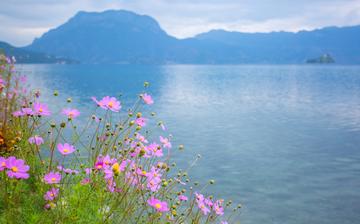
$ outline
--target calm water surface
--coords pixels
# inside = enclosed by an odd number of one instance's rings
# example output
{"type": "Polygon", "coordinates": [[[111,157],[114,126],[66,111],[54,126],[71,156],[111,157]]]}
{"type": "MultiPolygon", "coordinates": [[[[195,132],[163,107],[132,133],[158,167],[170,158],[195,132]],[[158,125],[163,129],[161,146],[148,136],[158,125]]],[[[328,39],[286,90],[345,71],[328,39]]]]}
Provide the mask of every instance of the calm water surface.
{"type": "Polygon", "coordinates": [[[64,99],[71,96],[74,100],[74,104],[85,114],[91,107],[90,96],[122,95],[123,108],[129,108],[147,80],[151,83],[150,91],[156,102],[150,110],[157,112],[157,117],[163,119],[174,139],[174,145],[185,144],[187,153],[178,153],[176,159],[184,169],[198,153],[203,156],[190,173],[194,180],[206,181],[214,178],[218,183],[208,189],[218,195],[244,205],[239,219],[242,224],[275,223],[290,224],[296,223],[339,224],[360,223],[360,67],[356,66],[197,66],[141,66],[119,65],[20,65],[21,70],[28,75],[32,85],[41,89],[44,97],[53,105],[65,105],[64,99]],[[51,95],[54,89],[59,90],[61,97],[54,99],[51,95]]]}

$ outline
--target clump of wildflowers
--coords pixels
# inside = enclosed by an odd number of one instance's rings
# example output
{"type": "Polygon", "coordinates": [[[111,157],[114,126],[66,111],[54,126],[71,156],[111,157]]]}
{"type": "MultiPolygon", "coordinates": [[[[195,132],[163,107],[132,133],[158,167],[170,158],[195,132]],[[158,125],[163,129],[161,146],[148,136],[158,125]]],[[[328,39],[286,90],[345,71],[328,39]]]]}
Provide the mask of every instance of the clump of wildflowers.
{"type": "MultiPolygon", "coordinates": [[[[142,94],[134,106],[118,116],[112,112],[120,112],[122,105],[120,101],[114,97],[106,96],[99,100],[92,98],[98,107],[105,110],[105,113],[93,114],[88,117],[88,122],[76,127],[72,120],[85,115],[73,108],[65,108],[60,111],[63,116],[59,116],[54,119],[48,105],[41,103],[41,95],[39,90],[30,92],[26,96],[21,86],[25,81],[24,77],[12,76],[15,72],[13,59],[0,55],[0,167],[0,221],[3,215],[15,211],[30,211],[36,215],[27,215],[21,223],[30,220],[41,222],[44,217],[49,217],[60,223],[74,222],[81,223],[220,223],[227,224],[226,209],[230,204],[224,205],[224,200],[204,196],[203,190],[193,193],[195,189],[189,186],[190,178],[186,172],[179,170],[177,174],[170,153],[172,146],[172,135],[154,135],[151,129],[152,123],[149,118],[156,118],[155,113],[142,113],[140,109],[154,103],[153,97],[146,93],[142,94]],[[24,182],[17,179],[30,179],[24,182]],[[23,210],[21,206],[29,206],[23,210]],[[41,220],[34,220],[39,216],[41,220]]],[[[162,121],[156,123],[165,133],[166,129],[162,121]]],[[[73,100],[69,97],[65,102],[69,103],[73,100]]],[[[181,144],[178,149],[184,149],[181,144]]],[[[23,217],[23,213],[16,217],[23,217]]],[[[53,96],[58,96],[57,91],[53,96]]]]}

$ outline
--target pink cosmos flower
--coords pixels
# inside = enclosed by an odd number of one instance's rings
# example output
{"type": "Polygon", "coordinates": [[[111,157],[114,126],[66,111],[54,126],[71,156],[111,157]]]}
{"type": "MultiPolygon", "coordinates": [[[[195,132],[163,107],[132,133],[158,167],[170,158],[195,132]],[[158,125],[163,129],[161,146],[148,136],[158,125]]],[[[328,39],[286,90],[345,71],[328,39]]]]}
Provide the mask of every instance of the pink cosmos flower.
{"type": "Polygon", "coordinates": [[[75,147],[74,146],[67,143],[61,144],[60,142],[57,146],[58,151],[63,155],[67,155],[73,153],[75,151],[75,147]]]}
{"type": "Polygon", "coordinates": [[[202,212],[205,216],[206,215],[209,213],[210,213],[210,209],[207,207],[206,206],[203,202],[197,202],[198,207],[202,212]]]}
{"type": "Polygon", "coordinates": [[[43,116],[47,116],[51,115],[51,113],[48,108],[47,105],[39,103],[34,103],[34,114],[37,115],[43,116]]]}
{"type": "Polygon", "coordinates": [[[151,96],[146,93],[145,92],[142,96],[142,98],[145,104],[146,104],[150,105],[154,103],[154,102],[151,96]]]}
{"type": "Polygon", "coordinates": [[[209,207],[213,207],[213,203],[214,204],[210,198],[205,198],[204,201],[205,205],[209,207]]]}
{"type": "Polygon", "coordinates": [[[135,123],[139,126],[144,127],[142,126],[146,126],[147,119],[142,117],[138,118],[135,120],[135,123]]]}
{"type": "Polygon", "coordinates": [[[120,100],[119,102],[115,97],[105,96],[102,100],[98,101],[97,100],[95,97],[92,97],[93,101],[97,103],[97,105],[104,109],[108,109],[115,112],[119,112],[119,111],[121,108],[120,100]]]}
{"type": "Polygon", "coordinates": [[[97,160],[94,166],[95,169],[100,170],[104,168],[104,164],[102,160],[97,159],[97,160]]]}
{"type": "Polygon", "coordinates": [[[22,111],[15,111],[11,114],[15,117],[20,117],[24,115],[22,111]]]}
{"type": "Polygon", "coordinates": [[[85,173],[88,175],[90,175],[92,171],[92,169],[90,168],[85,168],[85,173]]]}
{"type": "Polygon", "coordinates": [[[219,224],[228,224],[228,222],[226,221],[221,221],[221,223],[219,224]]]}
{"type": "Polygon", "coordinates": [[[30,115],[34,115],[34,113],[32,109],[30,108],[22,108],[21,110],[15,111],[11,114],[15,117],[19,117],[27,115],[30,116],[30,115]]]}
{"type": "Polygon", "coordinates": [[[105,175],[104,178],[107,179],[112,179],[114,175],[114,173],[111,167],[107,166],[106,165],[103,171],[105,175]]]}
{"type": "Polygon", "coordinates": [[[44,143],[44,142],[43,138],[37,135],[34,136],[29,138],[28,141],[30,144],[34,144],[38,146],[44,143]]]}
{"type": "Polygon", "coordinates": [[[44,177],[44,181],[48,184],[56,184],[60,183],[61,179],[62,178],[60,173],[59,172],[53,173],[55,172],[51,172],[47,174],[44,177]]]}
{"type": "Polygon", "coordinates": [[[7,173],[8,177],[13,178],[21,179],[25,179],[29,178],[29,174],[26,172],[28,172],[30,168],[29,166],[25,164],[24,160],[18,159],[16,159],[13,155],[6,160],[6,168],[8,169],[7,173]]]}
{"type": "Polygon", "coordinates": [[[48,201],[52,201],[58,196],[59,190],[58,188],[51,188],[50,190],[45,193],[44,198],[44,199],[48,201]]]}
{"type": "Polygon", "coordinates": [[[136,133],[136,137],[139,141],[144,143],[148,143],[147,139],[142,135],[138,133],[136,133]]]}
{"type": "Polygon", "coordinates": [[[224,209],[222,205],[223,201],[224,200],[217,200],[214,204],[213,209],[217,215],[222,216],[224,213],[224,209]]]}
{"type": "Polygon", "coordinates": [[[62,114],[63,114],[69,117],[67,118],[69,119],[73,119],[79,116],[80,114],[80,112],[76,109],[71,109],[67,108],[69,109],[63,109],[62,114]]]}
{"type": "Polygon", "coordinates": [[[22,110],[21,110],[24,116],[25,115],[29,115],[27,116],[34,115],[34,110],[33,112],[32,108],[22,108],[22,110]]]}
{"type": "Polygon", "coordinates": [[[0,157],[0,171],[4,171],[2,170],[6,169],[6,165],[7,159],[3,157],[0,157]]]}
{"type": "Polygon", "coordinates": [[[184,195],[179,195],[178,198],[180,201],[187,201],[188,199],[188,197],[184,195]]]}
{"type": "Polygon", "coordinates": [[[95,163],[95,169],[99,170],[102,169],[103,169],[111,165],[116,162],[116,159],[112,159],[109,155],[106,155],[105,157],[101,155],[100,154],[97,158],[96,162],[95,163]]]}
{"type": "Polygon", "coordinates": [[[148,152],[149,156],[161,157],[163,156],[163,152],[161,147],[157,144],[156,143],[152,143],[150,144],[146,147],[146,148],[148,152]]]}
{"type": "Polygon", "coordinates": [[[147,188],[151,190],[153,192],[155,192],[159,190],[161,186],[161,176],[162,176],[155,167],[152,167],[150,171],[151,172],[146,173],[147,181],[147,188]]]}
{"type": "Polygon", "coordinates": [[[202,194],[195,192],[195,196],[197,201],[202,202],[203,202],[205,198],[204,197],[202,194]]]}
{"type": "Polygon", "coordinates": [[[146,176],[149,178],[160,178],[162,176],[160,172],[159,174],[159,170],[153,166],[152,166],[150,170],[147,174],[146,176]]]}
{"type": "Polygon", "coordinates": [[[211,212],[210,211],[210,210],[206,205],[205,201],[207,201],[208,204],[208,201],[203,197],[205,196],[199,193],[195,192],[196,204],[197,202],[198,207],[202,212],[205,216],[206,215],[211,212]]]}
{"type": "Polygon", "coordinates": [[[122,161],[121,160],[120,166],[120,170],[121,172],[125,171],[127,167],[129,164],[132,165],[135,163],[129,159],[127,159],[122,161]]]}
{"type": "Polygon", "coordinates": [[[147,184],[147,188],[151,190],[149,191],[156,192],[160,189],[161,185],[161,179],[159,178],[151,178],[153,179],[149,179],[147,184]]]}
{"type": "Polygon", "coordinates": [[[165,148],[171,148],[172,147],[171,143],[168,138],[165,138],[161,136],[159,138],[161,143],[162,143],[165,148]]]}
{"type": "Polygon", "coordinates": [[[169,209],[167,203],[168,202],[164,202],[157,199],[152,196],[151,198],[147,200],[147,202],[150,206],[155,208],[158,212],[165,212],[169,211],[169,209]]]}
{"type": "Polygon", "coordinates": [[[108,155],[106,155],[103,159],[103,161],[106,166],[110,166],[115,163],[116,163],[117,160],[114,158],[112,158],[108,155]]]}

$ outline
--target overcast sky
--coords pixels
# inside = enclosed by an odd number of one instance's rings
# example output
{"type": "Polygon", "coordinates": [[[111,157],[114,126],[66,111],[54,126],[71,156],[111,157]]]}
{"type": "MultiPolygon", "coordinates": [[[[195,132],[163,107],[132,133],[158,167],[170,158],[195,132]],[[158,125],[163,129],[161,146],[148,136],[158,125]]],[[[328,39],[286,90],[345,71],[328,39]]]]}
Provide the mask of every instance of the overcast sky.
{"type": "Polygon", "coordinates": [[[103,11],[107,9],[126,9],[141,14],[149,15],[155,18],[166,32],[180,38],[189,37],[213,29],[221,29],[250,32],[288,31],[309,30],[329,26],[343,26],[360,24],[360,0],[0,0],[0,41],[5,41],[16,46],[23,46],[31,43],[35,37],[39,37],[51,28],[57,27],[66,21],[80,10],[91,11],[103,11]]]}

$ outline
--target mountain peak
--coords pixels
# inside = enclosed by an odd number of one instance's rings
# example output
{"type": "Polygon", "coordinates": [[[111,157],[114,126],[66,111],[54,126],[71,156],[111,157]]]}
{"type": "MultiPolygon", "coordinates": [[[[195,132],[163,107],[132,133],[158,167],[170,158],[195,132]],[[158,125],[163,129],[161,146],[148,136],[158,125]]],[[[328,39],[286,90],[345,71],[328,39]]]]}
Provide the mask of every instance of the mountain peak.
{"type": "Polygon", "coordinates": [[[157,21],[149,16],[145,15],[141,15],[125,10],[109,10],[101,12],[91,12],[81,11],[62,25],[49,31],[33,42],[28,48],[35,51],[49,53],[53,53],[60,56],[66,56],[88,62],[100,63],[103,62],[129,63],[129,55],[132,55],[130,60],[137,60],[144,61],[143,56],[148,54],[144,52],[151,51],[152,57],[156,58],[161,57],[161,49],[166,43],[175,39],[166,34],[161,28],[157,21]]]}

